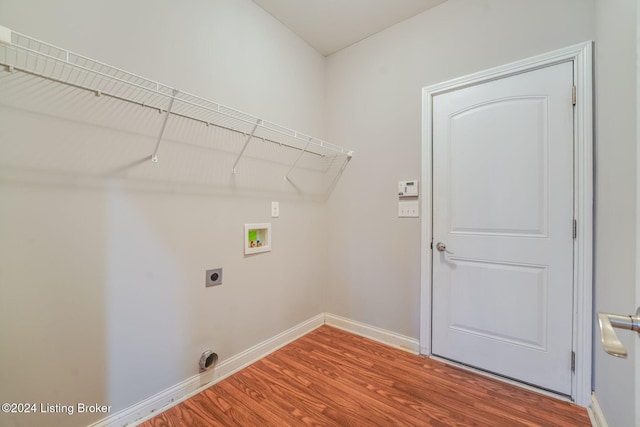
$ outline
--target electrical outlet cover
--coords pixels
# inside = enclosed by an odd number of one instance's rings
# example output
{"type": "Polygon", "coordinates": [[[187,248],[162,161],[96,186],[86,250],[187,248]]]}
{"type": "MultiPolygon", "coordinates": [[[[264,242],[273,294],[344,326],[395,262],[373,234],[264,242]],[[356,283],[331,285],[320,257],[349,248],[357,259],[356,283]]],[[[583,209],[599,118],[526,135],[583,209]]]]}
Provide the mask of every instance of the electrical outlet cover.
{"type": "Polygon", "coordinates": [[[222,268],[216,268],[218,269],[214,269],[206,270],[206,281],[205,283],[206,287],[216,286],[222,284],[222,268]]]}

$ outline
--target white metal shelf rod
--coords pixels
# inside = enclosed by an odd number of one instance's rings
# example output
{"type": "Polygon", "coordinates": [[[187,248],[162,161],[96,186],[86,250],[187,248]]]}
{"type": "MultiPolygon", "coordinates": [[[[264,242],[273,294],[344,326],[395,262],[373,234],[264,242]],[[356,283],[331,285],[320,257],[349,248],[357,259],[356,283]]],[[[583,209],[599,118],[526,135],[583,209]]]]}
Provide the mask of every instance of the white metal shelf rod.
{"type": "MultiPolygon", "coordinates": [[[[97,75],[104,79],[114,82],[118,82],[124,85],[132,86],[146,92],[169,99],[170,103],[176,97],[139,84],[114,76],[77,64],[28,48],[21,46],[16,46],[17,48],[53,61],[60,62],[92,74],[97,75]]],[[[184,94],[205,102],[216,105],[216,110],[183,98],[177,100],[183,103],[199,108],[206,111],[222,115],[222,116],[248,124],[252,125],[256,122],[240,117],[239,117],[220,111],[220,105],[207,100],[198,96],[182,92],[184,94]]],[[[260,127],[264,128],[272,132],[299,140],[302,140],[301,134],[295,131],[285,128],[293,133],[292,135],[278,129],[261,125],[260,127]]],[[[333,151],[344,153],[343,147],[334,146],[330,147],[311,141],[307,141],[316,146],[333,151]]],[[[237,110],[226,107],[227,109],[263,122],[262,120],[237,110]]],[[[72,84],[77,87],[93,91],[97,91],[87,85],[77,84],[72,84]]],[[[70,84],[63,80],[51,78],[42,74],[35,72],[31,73],[49,78],[66,84],[70,84]]],[[[113,69],[144,80],[142,77],[112,67],[113,69]]],[[[130,98],[119,96],[115,96],[123,100],[131,102],[130,98]]],[[[113,96],[114,95],[102,90],[97,90],[103,94],[113,96]]],[[[14,67],[21,71],[29,71],[18,66],[14,67]]],[[[170,87],[162,85],[165,89],[171,89],[170,87]]],[[[300,148],[285,144],[286,145],[293,148],[300,148]]],[[[156,82],[149,81],[157,85],[160,85],[156,82]]],[[[106,65],[96,61],[97,64],[106,65]]],[[[193,119],[193,116],[185,116],[193,119]]],[[[318,154],[313,152],[309,153],[318,154]]]]}
{"type": "Polygon", "coordinates": [[[174,89],[174,96],[171,100],[165,116],[163,122],[158,138],[154,152],[151,159],[153,163],[157,163],[158,159],[157,155],[166,127],[175,99],[175,95],[177,95],[178,91],[174,89]]]}
{"type": "MultiPolygon", "coordinates": [[[[106,96],[123,101],[133,103],[145,107],[161,110],[163,109],[147,103],[143,101],[138,101],[104,91],[91,88],[85,86],[35,72],[17,65],[3,63],[2,65],[7,66],[10,72],[19,71],[38,76],[53,81],[80,89],[94,92],[99,96],[106,96]]],[[[154,95],[168,98],[170,102],[176,100],[200,109],[223,116],[229,119],[250,124],[254,123],[244,119],[230,115],[220,110],[220,104],[215,104],[217,109],[212,109],[183,99],[179,99],[167,94],[133,83],[125,81],[116,77],[100,74],[104,78],[113,81],[117,81],[124,84],[134,86],[149,94],[145,99],[145,101],[154,95]]],[[[171,111],[171,114],[192,120],[198,121],[207,125],[213,125],[231,131],[245,134],[247,133],[233,128],[229,126],[225,126],[192,116],[178,113],[171,111]]],[[[305,150],[299,147],[279,141],[275,141],[265,137],[266,141],[298,150],[305,150]]],[[[292,136],[263,124],[259,126],[271,132],[290,137],[292,136]]],[[[344,148],[329,144],[332,148],[322,144],[322,148],[328,149],[335,152],[344,153],[344,148]]],[[[94,71],[82,66],[69,63],[68,65],[93,73],[98,74],[94,71]]],[[[58,58],[46,55],[49,59],[64,64],[68,63],[58,58]]],[[[307,151],[311,154],[322,156],[321,154],[311,151],[307,151]]],[[[301,139],[300,134],[296,132],[296,139],[301,139]]],[[[40,54],[35,51],[28,51],[40,54]]],[[[24,50],[29,50],[27,49],[20,47],[24,50]]]]}
{"type": "Polygon", "coordinates": [[[298,155],[295,161],[287,172],[284,177],[285,180],[289,180],[289,175],[291,172],[295,167],[304,153],[305,153],[308,147],[311,142],[311,138],[309,140],[304,148],[298,155]]]}
{"type": "MultiPolygon", "coordinates": [[[[102,78],[121,83],[125,85],[133,86],[144,91],[147,91],[160,96],[171,98],[171,95],[160,92],[132,82],[91,69],[81,65],[70,62],[21,46],[16,46],[17,48],[33,54],[37,56],[43,56],[47,59],[65,64],[88,73],[99,75],[102,78]]],[[[71,84],[77,87],[92,91],[96,90],[85,85],[70,83],[60,79],[56,79],[34,71],[30,71],[26,68],[21,67],[16,64],[14,67],[18,70],[45,77],[55,80],[62,83],[71,84]]],[[[126,101],[126,98],[120,98],[126,101]]],[[[7,66],[11,64],[3,64],[7,66]]],[[[139,76],[131,75],[137,77],[139,76]]]]}
{"type": "MultiPolygon", "coordinates": [[[[102,95],[125,102],[129,102],[143,107],[158,110],[158,108],[140,101],[131,100],[118,95],[108,93],[86,88],[77,84],[32,72],[28,70],[5,63],[0,63],[7,67],[9,72],[21,71],[22,72],[40,77],[59,83],[80,89],[95,92],[97,96],[102,96],[102,95]]],[[[186,115],[172,111],[171,114],[180,117],[202,123],[208,126],[211,125],[233,132],[240,133],[246,135],[246,132],[219,124],[210,123],[210,121],[186,115]]],[[[302,150],[302,148],[264,137],[263,140],[276,144],[297,150],[302,150]]],[[[320,154],[309,152],[312,154],[321,156],[320,154]]]]}
{"type": "MultiPolygon", "coordinates": [[[[28,58],[30,53],[36,60],[36,68],[32,71],[28,69],[29,65],[26,59],[24,68],[16,64],[4,64],[11,70],[15,69],[65,84],[141,105],[156,108],[162,111],[164,107],[147,104],[147,100],[156,96],[169,99],[170,107],[177,100],[200,111],[220,115],[238,123],[253,126],[258,122],[258,127],[262,128],[269,132],[306,143],[305,148],[301,150],[316,155],[325,156],[314,151],[308,150],[310,144],[319,148],[345,154],[345,148],[323,141],[317,142],[312,138],[290,129],[274,124],[269,125],[266,121],[242,112],[185,92],[181,92],[181,99],[176,96],[177,90],[157,82],[86,57],[16,32],[12,32],[17,38],[17,43],[10,44],[7,48],[13,48],[16,53],[16,62],[19,61],[18,52],[23,51],[28,58]],[[40,59],[48,60],[67,65],[78,71],[76,78],[82,79],[81,83],[77,82],[65,81],[63,76],[57,78],[47,75],[46,61],[42,71],[38,71],[38,66],[40,59]],[[135,93],[136,88],[147,94],[142,102],[132,97],[135,93]],[[124,94],[120,95],[107,89],[108,84],[112,84],[112,91],[125,90],[124,94]],[[40,50],[30,47],[35,44],[40,44],[40,50]],[[91,87],[98,78],[97,88],[91,87]],[[43,52],[42,48],[48,48],[48,53],[43,52]],[[52,50],[56,52],[58,56],[53,56],[52,50]],[[81,59],[85,63],[80,66],[81,59]],[[99,66],[99,70],[91,67],[99,66]],[[86,83],[88,79],[92,79],[90,83],[86,83]],[[134,83],[131,79],[138,79],[134,83]],[[20,44],[26,42],[27,46],[20,44]],[[108,74],[109,71],[116,75],[108,74]]],[[[185,113],[172,113],[180,116],[210,124],[238,132],[246,133],[239,129],[234,128],[232,124],[226,126],[185,113]]],[[[268,141],[300,150],[297,146],[267,139],[268,141]]],[[[71,70],[66,78],[71,79],[71,70]]],[[[350,150],[346,155],[351,156],[350,150]]]]}
{"type": "Polygon", "coordinates": [[[235,174],[236,172],[236,168],[247,147],[249,143],[253,137],[261,121],[259,118],[258,121],[255,125],[249,136],[247,138],[244,145],[235,162],[232,168],[232,173],[235,174]]]}
{"type": "MultiPolygon", "coordinates": [[[[31,48],[19,45],[10,45],[17,50],[22,50],[29,54],[33,54],[36,58],[40,57],[65,64],[77,69],[84,71],[88,74],[94,74],[92,82],[95,81],[95,75],[109,80],[114,81],[140,89],[161,95],[166,97],[171,95],[160,92],[160,85],[169,91],[174,89],[157,82],[138,75],[104,63],[83,56],[38,40],[34,39],[33,40],[43,44],[50,48],[53,48],[65,53],[66,60],[31,48]],[[71,62],[70,55],[72,55],[79,59],[84,60],[84,63],[90,62],[101,67],[101,70],[105,68],[140,80],[156,86],[156,90],[138,84],[107,73],[90,68],[77,62],[71,62]]],[[[95,90],[87,85],[83,86],[79,84],[76,86],[90,90],[95,90]]],[[[27,36],[13,32],[21,37],[28,38],[27,36]]],[[[85,81],[90,76],[85,74],[85,81]]],[[[63,83],[68,83],[63,80],[57,79],[63,83]]],[[[45,75],[36,72],[32,74],[45,75]]]]}
{"type": "MultiPolygon", "coordinates": [[[[52,49],[65,53],[66,61],[62,59],[49,55],[29,47],[27,47],[17,44],[13,44],[10,46],[29,51],[37,55],[41,55],[61,62],[65,62],[72,66],[84,69],[87,71],[110,77],[110,76],[82,66],[78,64],[71,62],[70,57],[72,55],[85,61],[89,61],[95,64],[139,79],[155,85],[159,92],[159,86],[164,87],[169,90],[174,90],[174,89],[155,81],[127,71],[100,61],[89,58],[71,51],[51,44],[24,34],[11,30],[19,39],[21,37],[28,40],[30,45],[33,41],[49,48],[49,52],[52,49]]],[[[121,81],[127,83],[129,82],[123,81],[121,81]]]]}
{"type": "MultiPolygon", "coordinates": [[[[332,181],[328,187],[326,193],[329,194],[333,191],[336,186],[338,181],[346,168],[352,157],[352,155],[351,154],[346,157],[344,161],[338,170],[332,181]]],[[[335,162],[335,157],[334,160],[335,162]]]]}
{"type": "MultiPolygon", "coordinates": [[[[258,120],[260,124],[259,127],[278,134],[298,140],[306,143],[310,138],[312,144],[325,149],[336,152],[345,153],[345,148],[320,140],[320,143],[314,142],[312,137],[300,133],[294,130],[281,126],[272,123],[238,110],[223,106],[226,109],[250,118],[248,120],[241,117],[234,116],[220,111],[220,107],[221,105],[195,95],[194,95],[183,92],[182,93],[188,96],[204,102],[217,105],[217,110],[213,110],[202,105],[183,99],[179,101],[213,112],[253,125],[258,120]],[[272,124],[275,126],[270,126],[267,124],[272,124]],[[285,129],[288,133],[284,131],[280,129],[285,129]],[[276,125],[279,129],[275,128],[276,125]]],[[[300,149],[300,148],[285,144],[290,147],[300,149]]]]}
{"type": "MultiPolygon", "coordinates": [[[[58,58],[21,46],[16,47],[20,49],[36,55],[43,56],[50,60],[63,63],[89,73],[97,75],[104,79],[130,86],[132,86],[148,93],[166,98],[171,102],[178,98],[177,97],[135,83],[88,68],[84,66],[64,61],[63,59],[58,58]]],[[[129,98],[109,93],[103,90],[97,90],[82,84],[68,82],[64,80],[51,77],[19,66],[20,65],[2,64],[17,70],[47,78],[51,80],[94,92],[97,91],[101,93],[124,101],[135,102],[129,98]]],[[[253,124],[255,122],[220,111],[220,105],[183,92],[182,93],[216,105],[216,109],[209,108],[203,105],[195,103],[185,99],[177,99],[179,101],[194,107],[210,112],[222,115],[230,119],[240,121],[249,124],[253,124]]],[[[142,105],[157,108],[148,104],[140,103],[142,105]]],[[[191,116],[184,116],[192,119],[196,119],[191,116]]],[[[275,132],[282,133],[276,130],[269,129],[275,132]]],[[[215,125],[215,123],[209,122],[208,123],[215,125]]],[[[168,89],[168,86],[162,86],[168,89]]],[[[135,77],[140,76],[131,75],[135,77]]],[[[251,117],[247,114],[244,115],[251,117]]]]}

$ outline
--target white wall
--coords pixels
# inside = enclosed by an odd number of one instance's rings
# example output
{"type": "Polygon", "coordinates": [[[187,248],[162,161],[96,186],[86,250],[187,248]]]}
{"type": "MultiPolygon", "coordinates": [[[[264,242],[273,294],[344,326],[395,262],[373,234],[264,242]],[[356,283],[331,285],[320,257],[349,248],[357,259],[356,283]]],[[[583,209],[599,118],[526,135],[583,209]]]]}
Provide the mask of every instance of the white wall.
{"type": "MultiPolygon", "coordinates": [[[[636,275],[635,279],[636,285],[635,294],[636,307],[640,307],[640,169],[638,166],[640,163],[640,152],[637,148],[640,144],[640,132],[637,131],[640,124],[640,1],[636,0],[636,255],[636,275]]],[[[640,339],[635,339],[635,393],[636,399],[640,394],[640,339]]],[[[635,404],[635,426],[640,425],[640,405],[635,404]]]]}
{"type": "Polygon", "coordinates": [[[419,334],[420,245],[420,223],[418,219],[397,218],[397,181],[405,179],[419,178],[421,169],[421,89],[426,86],[594,38],[594,5],[592,1],[451,0],[433,9],[397,25],[329,57],[327,63],[328,136],[345,142],[355,150],[357,156],[345,173],[340,184],[329,200],[329,259],[334,268],[327,301],[327,311],[417,338],[419,334]]]}
{"type": "MultiPolygon", "coordinates": [[[[322,269],[326,266],[325,175],[304,169],[292,172],[297,188],[281,179],[296,153],[254,140],[233,177],[229,171],[245,137],[172,117],[156,165],[149,162],[163,117],[158,112],[1,70],[0,83],[0,402],[30,402],[72,405],[81,402],[113,405],[112,414],[197,374],[198,355],[208,347],[217,352],[222,361],[321,312],[322,269]],[[243,255],[243,223],[273,222],[273,252],[247,257],[243,255]],[[224,267],[223,286],[204,289],[205,268],[224,267]],[[270,219],[270,200],[281,201],[281,218],[270,219]]],[[[94,1],[0,0],[0,24],[18,31],[322,138],[324,127],[324,58],[249,0],[130,1],[122,0],[94,1]]],[[[0,413],[0,426],[76,426],[91,423],[104,415],[34,415],[13,417],[0,413]]]]}
{"type": "MultiPolygon", "coordinates": [[[[32,401],[68,404],[80,401],[107,403],[120,410],[195,374],[198,353],[210,346],[224,359],[324,310],[417,338],[419,334],[419,220],[397,218],[396,181],[420,177],[421,87],[587,40],[596,39],[598,201],[596,223],[596,306],[611,311],[627,312],[632,295],[622,283],[633,284],[635,164],[634,132],[620,116],[630,118],[627,85],[634,60],[628,47],[634,10],[625,0],[452,0],[329,57],[324,59],[248,0],[137,1],[85,1],[0,0],[0,24],[186,90],[357,150],[329,201],[327,222],[322,187],[312,172],[302,188],[293,188],[280,179],[291,154],[275,157],[272,149],[259,145],[241,162],[239,175],[231,178],[227,171],[244,138],[180,121],[171,125],[157,165],[147,163],[159,128],[161,115],[52,85],[0,74],[0,356],[0,401],[32,401]],[[269,202],[277,198],[282,202],[282,217],[274,222],[274,252],[247,258],[241,252],[241,224],[269,220],[269,202]],[[225,285],[207,290],[202,286],[204,268],[225,267],[225,285]]],[[[595,386],[611,425],[628,425],[634,394],[628,394],[627,362],[602,357],[596,348],[595,386]]],[[[99,417],[41,417],[0,419],[2,425],[83,425],[99,417]]]]}
{"type": "MultiPolygon", "coordinates": [[[[635,3],[627,1],[550,1],[450,0],[436,8],[402,23],[329,57],[327,63],[327,121],[329,138],[347,141],[357,154],[357,159],[345,173],[341,184],[329,199],[329,259],[334,268],[327,296],[327,311],[414,337],[419,337],[419,258],[420,226],[417,220],[397,218],[396,181],[420,177],[420,89],[432,84],[587,40],[596,40],[596,227],[595,300],[596,310],[626,313],[633,312],[635,267],[635,69],[635,3]]],[[[610,425],[634,425],[635,408],[633,353],[627,361],[605,356],[599,345],[599,332],[595,333],[594,386],[610,425]]],[[[619,335],[632,351],[634,335],[623,332],[619,335]]]]}
{"type": "Polygon", "coordinates": [[[1,25],[90,57],[218,102],[319,137],[324,130],[321,106],[325,96],[322,86],[324,80],[323,57],[251,1],[189,0],[178,2],[169,0],[125,2],[67,0],[63,1],[31,0],[24,1],[2,0],[0,4],[1,25]]]}
{"type": "MultiPolygon", "coordinates": [[[[640,146],[640,133],[638,129],[640,125],[640,0],[636,0],[636,242],[636,275],[635,279],[636,285],[635,294],[636,307],[640,307],[640,169],[638,166],[640,163],[640,151],[637,147],[640,146]]],[[[640,339],[635,339],[635,397],[640,396],[640,339]]],[[[640,405],[635,404],[635,426],[640,425],[640,405]]]]}
{"type": "MultiPolygon", "coordinates": [[[[636,2],[624,0],[598,0],[596,4],[596,94],[596,165],[595,296],[595,310],[629,315],[635,311],[636,237],[636,183],[633,178],[636,174],[636,2]]],[[[596,331],[594,351],[594,386],[596,394],[608,422],[612,426],[636,426],[635,409],[638,401],[634,389],[635,334],[619,330],[618,335],[629,352],[628,359],[619,359],[607,355],[599,344],[600,334],[596,331]]]]}

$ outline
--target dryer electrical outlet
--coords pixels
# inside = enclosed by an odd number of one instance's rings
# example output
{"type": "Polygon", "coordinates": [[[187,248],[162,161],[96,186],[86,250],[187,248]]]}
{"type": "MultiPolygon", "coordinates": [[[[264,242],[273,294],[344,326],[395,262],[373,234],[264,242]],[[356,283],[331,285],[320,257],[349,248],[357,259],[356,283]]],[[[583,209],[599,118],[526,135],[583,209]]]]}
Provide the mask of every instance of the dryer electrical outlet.
{"type": "Polygon", "coordinates": [[[206,270],[206,274],[205,287],[217,286],[222,284],[222,268],[218,268],[214,269],[206,270]]]}

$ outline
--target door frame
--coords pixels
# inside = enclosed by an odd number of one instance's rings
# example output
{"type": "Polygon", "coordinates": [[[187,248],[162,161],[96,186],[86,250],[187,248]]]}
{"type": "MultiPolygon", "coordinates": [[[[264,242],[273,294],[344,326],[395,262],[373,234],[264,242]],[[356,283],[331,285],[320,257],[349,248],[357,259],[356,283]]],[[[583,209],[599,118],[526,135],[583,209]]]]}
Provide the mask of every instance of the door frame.
{"type": "Polygon", "coordinates": [[[574,211],[577,222],[577,237],[574,241],[574,280],[573,347],[576,354],[571,396],[576,404],[587,407],[591,404],[592,344],[593,307],[592,302],[593,279],[593,101],[592,42],[588,41],[562,49],[426,87],[422,91],[422,163],[421,210],[423,214],[421,220],[421,276],[420,309],[420,354],[431,356],[432,276],[432,135],[433,97],[440,94],[568,61],[574,61],[574,80],[576,88],[576,104],[574,110],[574,211]]]}
{"type": "MultiPolygon", "coordinates": [[[[636,151],[636,246],[635,297],[636,307],[640,307],[640,168],[637,167],[640,165],[640,151],[638,148],[636,151]]],[[[635,94],[636,100],[636,147],[640,147],[640,116],[640,60],[636,60],[636,90],[635,94]]],[[[640,396],[640,339],[635,339],[635,390],[636,396],[640,396]]],[[[636,0],[636,31],[640,30],[640,0],[636,0]]],[[[635,408],[635,418],[637,424],[640,419],[640,404],[636,403],[635,408]]],[[[640,59],[640,38],[636,38],[636,57],[640,59]]]]}

